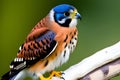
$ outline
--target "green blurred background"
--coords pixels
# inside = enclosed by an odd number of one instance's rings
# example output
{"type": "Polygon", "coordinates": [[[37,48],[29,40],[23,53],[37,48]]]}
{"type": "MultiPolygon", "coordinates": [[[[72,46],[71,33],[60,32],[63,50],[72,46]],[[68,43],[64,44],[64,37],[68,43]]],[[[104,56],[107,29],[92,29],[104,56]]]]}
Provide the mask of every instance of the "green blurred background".
{"type": "MultiPolygon", "coordinates": [[[[64,65],[60,68],[57,70],[64,70],[70,66],[78,62],[86,57],[90,56],[91,55],[97,51],[113,44],[119,41],[120,39],[120,0],[58,0],[32,0],[0,0],[0,58],[0,76],[9,70],[9,65],[12,60],[15,57],[19,47],[23,42],[28,34],[37,22],[49,13],[50,9],[59,4],[65,3],[70,4],[75,6],[81,14],[83,19],[82,19],[81,23],[80,20],[78,26],[79,32],[79,41],[77,47],[75,51],[71,56],[69,61],[64,65]]],[[[120,77],[116,77],[111,80],[120,80],[120,77]]]]}

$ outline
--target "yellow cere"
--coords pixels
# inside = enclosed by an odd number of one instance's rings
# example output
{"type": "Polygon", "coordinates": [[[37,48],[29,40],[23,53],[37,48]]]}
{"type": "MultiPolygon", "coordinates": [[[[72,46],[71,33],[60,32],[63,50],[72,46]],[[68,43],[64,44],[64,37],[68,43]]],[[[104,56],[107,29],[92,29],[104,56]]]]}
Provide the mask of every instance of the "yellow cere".
{"type": "Polygon", "coordinates": [[[77,10],[74,10],[70,15],[70,16],[73,20],[76,14],[77,14],[77,10]]]}

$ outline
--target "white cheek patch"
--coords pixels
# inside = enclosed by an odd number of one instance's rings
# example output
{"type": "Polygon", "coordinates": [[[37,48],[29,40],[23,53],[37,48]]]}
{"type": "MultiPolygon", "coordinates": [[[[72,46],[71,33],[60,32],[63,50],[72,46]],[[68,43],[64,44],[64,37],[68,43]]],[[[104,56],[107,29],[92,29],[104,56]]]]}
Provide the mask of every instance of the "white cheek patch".
{"type": "Polygon", "coordinates": [[[64,24],[66,20],[65,18],[63,19],[57,22],[61,23],[59,24],[64,24]]]}
{"type": "Polygon", "coordinates": [[[75,27],[77,24],[77,20],[76,19],[72,19],[72,20],[69,25],[69,27],[75,27]]]}

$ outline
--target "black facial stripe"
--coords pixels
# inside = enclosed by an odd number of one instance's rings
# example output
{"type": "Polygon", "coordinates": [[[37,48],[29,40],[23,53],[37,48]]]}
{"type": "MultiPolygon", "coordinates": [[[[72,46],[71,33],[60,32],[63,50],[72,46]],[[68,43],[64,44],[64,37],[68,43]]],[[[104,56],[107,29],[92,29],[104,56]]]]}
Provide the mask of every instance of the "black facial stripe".
{"type": "Polygon", "coordinates": [[[55,22],[57,22],[58,24],[56,17],[55,13],[56,14],[55,12],[54,14],[54,18],[55,22]]]}
{"type": "Polygon", "coordinates": [[[60,24],[59,22],[60,25],[65,27],[69,27],[69,25],[71,21],[71,19],[68,19],[64,22],[66,23],[60,24]]]}

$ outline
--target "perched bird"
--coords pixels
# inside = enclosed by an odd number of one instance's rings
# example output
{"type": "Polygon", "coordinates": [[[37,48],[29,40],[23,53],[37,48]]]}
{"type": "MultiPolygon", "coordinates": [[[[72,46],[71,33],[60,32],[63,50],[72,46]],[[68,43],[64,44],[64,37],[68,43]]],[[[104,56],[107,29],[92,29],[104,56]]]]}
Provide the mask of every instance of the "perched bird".
{"type": "Polygon", "coordinates": [[[61,4],[51,9],[48,15],[35,25],[35,26],[32,30],[27,37],[25,41],[20,47],[16,57],[11,63],[10,66],[10,71],[5,74],[2,76],[2,80],[22,80],[25,76],[30,75],[30,76],[39,78],[42,80],[51,80],[52,76],[56,76],[61,77],[62,72],[56,72],[52,70],[66,62],[69,58],[70,53],[72,53],[76,46],[77,40],[78,31],[76,27],[77,23],[77,19],[81,19],[81,15],[78,13],[76,8],[70,5],[66,4],[61,4]],[[52,73],[51,73],[50,77],[46,78],[42,76],[45,72],[49,72],[52,71],[54,72],[52,73]]]}

